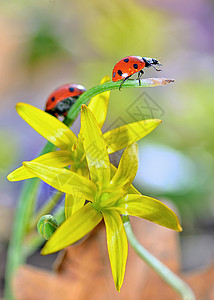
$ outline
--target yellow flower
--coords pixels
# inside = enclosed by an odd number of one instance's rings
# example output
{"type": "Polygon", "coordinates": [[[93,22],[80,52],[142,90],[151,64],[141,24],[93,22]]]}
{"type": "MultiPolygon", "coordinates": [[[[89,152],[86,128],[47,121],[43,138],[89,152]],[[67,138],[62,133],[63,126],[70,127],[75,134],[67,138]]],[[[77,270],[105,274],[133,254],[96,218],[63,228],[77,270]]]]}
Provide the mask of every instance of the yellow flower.
{"type": "MultiPolygon", "coordinates": [[[[82,138],[81,130],[78,138],[66,125],[51,115],[43,111],[28,104],[18,103],[16,107],[18,114],[32,127],[45,138],[61,150],[42,155],[32,161],[54,167],[64,168],[65,167],[70,166],[72,171],[84,176],[88,178],[88,168],[85,157],[82,138]]],[[[157,127],[161,122],[161,120],[155,119],[151,119],[147,120],[144,120],[119,127],[105,133],[104,137],[107,148],[108,154],[113,153],[126,147],[141,139],[157,127]]],[[[92,98],[88,106],[92,111],[100,128],[101,128],[104,123],[106,116],[110,92],[108,91],[92,98]]],[[[78,198],[78,191],[74,195],[67,193],[65,201],[65,216],[68,217],[84,205],[84,201],[79,199],[78,198]]],[[[23,180],[35,177],[28,169],[23,166],[8,174],[8,180],[13,181],[23,180]]],[[[107,75],[101,82],[101,84],[111,79],[107,75]]],[[[111,164],[111,170],[112,174],[116,172],[116,168],[111,164]]],[[[139,193],[132,186],[132,193],[139,193]]],[[[90,134],[90,129],[89,127],[88,134],[90,134]]]]}
{"type": "Polygon", "coordinates": [[[93,114],[90,109],[83,105],[81,115],[81,135],[91,180],[67,169],[48,166],[34,161],[22,163],[28,170],[28,171],[55,188],[67,194],[75,194],[78,190],[78,198],[82,198],[84,204],[86,198],[89,202],[75,213],[66,219],[58,228],[42,249],[43,256],[60,250],[76,242],[92,230],[103,218],[105,222],[109,257],[114,281],[117,290],[120,291],[123,282],[128,251],[127,238],[121,218],[120,214],[131,215],[143,218],[158,224],[177,231],[182,230],[177,217],[173,211],[159,201],[143,195],[129,193],[130,186],[136,174],[138,166],[138,151],[137,144],[135,143],[127,147],[122,156],[118,167],[112,177],[111,169],[105,137],[102,133],[100,128],[93,114]]]}

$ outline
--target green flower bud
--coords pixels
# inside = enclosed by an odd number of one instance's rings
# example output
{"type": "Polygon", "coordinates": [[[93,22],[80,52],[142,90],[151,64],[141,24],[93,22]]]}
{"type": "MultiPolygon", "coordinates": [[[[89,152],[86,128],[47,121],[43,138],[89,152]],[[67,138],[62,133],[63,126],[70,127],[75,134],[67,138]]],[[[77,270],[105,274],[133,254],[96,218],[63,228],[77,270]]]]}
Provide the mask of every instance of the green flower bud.
{"type": "Polygon", "coordinates": [[[58,227],[59,225],[56,219],[51,215],[45,215],[41,217],[37,224],[37,229],[40,235],[46,239],[47,241],[50,238],[58,227]]]}

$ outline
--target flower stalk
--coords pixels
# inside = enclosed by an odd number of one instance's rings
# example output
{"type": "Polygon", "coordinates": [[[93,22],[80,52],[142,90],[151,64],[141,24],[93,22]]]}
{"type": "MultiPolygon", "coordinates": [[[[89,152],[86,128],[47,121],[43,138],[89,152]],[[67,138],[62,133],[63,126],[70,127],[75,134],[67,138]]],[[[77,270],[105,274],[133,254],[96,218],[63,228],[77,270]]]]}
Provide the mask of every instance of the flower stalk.
{"type": "Polygon", "coordinates": [[[129,218],[128,216],[123,215],[122,218],[127,237],[130,244],[139,257],[141,257],[143,261],[153,269],[161,278],[177,292],[180,294],[183,300],[196,300],[195,296],[191,288],[180,278],[174,273],[165,265],[156,258],[141,245],[136,238],[133,233],[129,218]]]}
{"type": "MultiPolygon", "coordinates": [[[[26,261],[26,257],[23,250],[23,242],[32,214],[34,208],[40,182],[38,178],[34,178],[25,182],[18,202],[17,204],[11,236],[7,254],[6,270],[5,277],[5,298],[8,300],[13,300],[14,296],[12,290],[11,281],[12,283],[12,278],[19,265],[26,261]]],[[[42,155],[49,152],[54,150],[55,146],[49,142],[48,142],[43,149],[40,154],[42,155]]]]}
{"type": "MultiPolygon", "coordinates": [[[[65,123],[66,125],[71,126],[71,125],[74,121],[78,115],[81,109],[81,105],[83,104],[87,104],[88,101],[95,96],[101,93],[112,90],[119,90],[119,89],[121,82],[114,82],[110,81],[94,87],[84,92],[74,104],[69,111],[66,118],[65,123]]],[[[140,86],[139,84],[139,80],[128,80],[123,83],[123,86],[121,92],[120,90],[121,93],[124,88],[136,88],[151,87],[164,86],[170,83],[174,82],[174,79],[159,78],[150,78],[146,79],[140,79],[140,86]]]]}

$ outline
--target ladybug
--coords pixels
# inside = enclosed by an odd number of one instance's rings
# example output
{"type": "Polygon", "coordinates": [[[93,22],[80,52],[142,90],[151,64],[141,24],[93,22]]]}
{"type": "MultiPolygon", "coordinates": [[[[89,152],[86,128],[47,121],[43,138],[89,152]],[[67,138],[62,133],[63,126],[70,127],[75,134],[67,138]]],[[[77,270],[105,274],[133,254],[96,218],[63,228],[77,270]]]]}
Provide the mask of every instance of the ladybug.
{"type": "Polygon", "coordinates": [[[152,67],[157,71],[162,71],[154,66],[157,65],[161,66],[161,65],[157,59],[145,57],[135,56],[128,56],[124,58],[117,62],[113,69],[112,76],[112,81],[114,82],[122,80],[119,90],[121,89],[123,83],[128,79],[134,74],[138,72],[139,86],[140,84],[140,79],[144,73],[143,68],[145,67],[150,68],[148,67],[152,67]]]}
{"type": "Polygon", "coordinates": [[[72,105],[73,105],[80,95],[86,91],[86,89],[84,86],[77,84],[64,84],[55,90],[48,96],[45,109],[46,112],[57,117],[60,115],[66,116],[68,111],[72,105]]]}

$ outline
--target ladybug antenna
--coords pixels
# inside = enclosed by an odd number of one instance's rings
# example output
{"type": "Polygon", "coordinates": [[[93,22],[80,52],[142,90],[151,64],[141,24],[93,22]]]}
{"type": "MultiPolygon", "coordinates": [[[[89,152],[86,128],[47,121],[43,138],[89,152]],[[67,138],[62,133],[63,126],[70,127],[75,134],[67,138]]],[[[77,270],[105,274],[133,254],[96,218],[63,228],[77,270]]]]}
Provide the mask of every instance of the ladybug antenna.
{"type": "MultiPolygon", "coordinates": [[[[157,69],[154,65],[151,66],[157,71],[163,71],[161,69],[157,69]]],[[[159,64],[157,65],[161,66],[163,65],[159,64]]]]}

